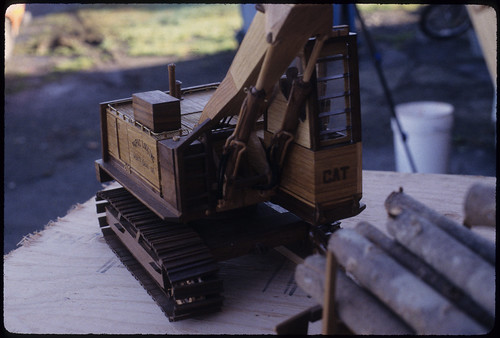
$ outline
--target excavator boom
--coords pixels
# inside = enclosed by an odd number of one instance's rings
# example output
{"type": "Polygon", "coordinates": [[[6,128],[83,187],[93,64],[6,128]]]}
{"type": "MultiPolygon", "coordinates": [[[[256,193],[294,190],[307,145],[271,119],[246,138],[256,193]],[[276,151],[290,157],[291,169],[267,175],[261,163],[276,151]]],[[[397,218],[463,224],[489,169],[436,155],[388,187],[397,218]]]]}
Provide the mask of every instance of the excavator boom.
{"type": "Polygon", "coordinates": [[[237,115],[245,97],[244,89],[257,84],[258,78],[262,89],[268,94],[300,50],[305,44],[309,38],[318,35],[328,34],[332,27],[332,5],[293,4],[276,4],[257,6],[258,10],[249,28],[225,77],[214,94],[206,105],[199,120],[199,125],[207,119],[218,121],[226,116],[237,115]]]}

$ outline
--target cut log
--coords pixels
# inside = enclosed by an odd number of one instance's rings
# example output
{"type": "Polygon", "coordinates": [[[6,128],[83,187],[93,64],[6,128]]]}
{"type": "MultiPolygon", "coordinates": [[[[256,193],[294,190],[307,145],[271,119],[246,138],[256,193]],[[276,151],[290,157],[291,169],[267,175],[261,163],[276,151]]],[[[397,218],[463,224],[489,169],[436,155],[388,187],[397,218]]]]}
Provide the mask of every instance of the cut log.
{"type": "Polygon", "coordinates": [[[468,248],[440,228],[436,226],[423,216],[410,210],[392,209],[393,213],[387,223],[388,232],[399,242],[445,276],[457,286],[464,290],[473,299],[493,315],[495,310],[495,268],[468,248]]]}
{"type": "Polygon", "coordinates": [[[399,263],[416,275],[453,303],[460,309],[478,322],[486,327],[493,327],[495,318],[473,300],[462,290],[456,286],[440,273],[400,244],[387,236],[376,227],[367,222],[360,222],[355,226],[354,230],[376,245],[387,253],[399,263]]]}
{"type": "Polygon", "coordinates": [[[496,253],[495,244],[487,239],[473,232],[443,215],[430,208],[408,195],[401,191],[399,192],[394,192],[389,195],[385,202],[386,211],[387,210],[389,214],[392,208],[399,208],[411,210],[425,218],[429,219],[431,223],[435,224],[464,245],[468,247],[493,265],[495,265],[496,259],[496,253]]]}
{"type": "Polygon", "coordinates": [[[468,227],[483,225],[496,227],[496,203],[495,196],[496,190],[494,186],[477,183],[470,187],[466,196],[464,204],[464,211],[465,215],[464,224],[468,227]]]}
{"type": "MultiPolygon", "coordinates": [[[[359,286],[342,271],[339,268],[336,273],[337,277],[336,284],[335,302],[336,312],[338,316],[347,327],[355,334],[375,334],[379,335],[394,334],[412,334],[416,333],[397,316],[374,296],[359,286]]],[[[323,305],[325,294],[324,290],[325,282],[326,260],[324,256],[318,255],[313,255],[306,258],[303,264],[297,266],[295,274],[295,279],[298,285],[308,294],[319,303],[323,305]]]]}
{"type": "Polygon", "coordinates": [[[419,334],[477,334],[486,333],[486,329],[466,315],[436,291],[394,260],[382,250],[368,240],[351,229],[342,229],[333,233],[330,239],[328,249],[333,251],[339,263],[358,280],[361,286],[368,289],[396,313],[419,334]]]}

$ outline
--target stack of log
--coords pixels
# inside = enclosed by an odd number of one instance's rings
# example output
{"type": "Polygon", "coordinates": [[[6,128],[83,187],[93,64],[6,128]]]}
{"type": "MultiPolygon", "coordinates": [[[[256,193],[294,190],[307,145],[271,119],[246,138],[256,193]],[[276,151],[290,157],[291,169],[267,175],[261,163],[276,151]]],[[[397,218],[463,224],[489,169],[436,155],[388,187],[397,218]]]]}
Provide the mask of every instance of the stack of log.
{"type": "MultiPolygon", "coordinates": [[[[429,208],[400,190],[391,194],[384,203],[388,213],[387,230],[392,239],[370,223],[361,222],[352,229],[340,229],[333,233],[329,241],[327,256],[315,255],[307,257],[303,263],[297,266],[295,278],[299,286],[323,306],[323,332],[329,334],[337,332],[340,322],[355,334],[483,334],[492,330],[495,319],[495,244],[467,228],[429,208]]],[[[491,208],[481,207],[474,210],[490,212],[491,208]]],[[[472,220],[471,214],[466,211],[466,219],[472,220]]]]}

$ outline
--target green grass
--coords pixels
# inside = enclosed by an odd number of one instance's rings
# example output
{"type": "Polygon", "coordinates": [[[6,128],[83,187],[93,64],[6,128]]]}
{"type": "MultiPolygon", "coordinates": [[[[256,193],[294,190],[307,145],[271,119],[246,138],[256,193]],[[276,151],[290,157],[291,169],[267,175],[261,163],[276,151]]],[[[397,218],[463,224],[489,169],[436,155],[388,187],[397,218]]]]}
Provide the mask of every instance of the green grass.
{"type": "Polygon", "coordinates": [[[89,57],[83,56],[77,56],[79,57],[68,58],[70,59],[63,60],[55,65],[54,71],[59,72],[72,72],[77,71],[88,70],[93,68],[94,64],[93,60],[89,57]]]}
{"type": "Polygon", "coordinates": [[[113,50],[120,49],[127,55],[133,57],[148,56],[170,56],[178,58],[184,58],[195,55],[211,54],[237,48],[237,43],[234,37],[236,32],[241,26],[241,19],[237,5],[178,5],[130,5],[117,7],[109,6],[99,10],[91,9],[81,11],[81,18],[93,25],[104,22],[99,28],[104,37],[104,48],[113,50]]]}
{"type": "Polygon", "coordinates": [[[88,25],[97,26],[104,37],[103,48],[115,51],[119,50],[129,56],[135,57],[146,56],[170,56],[180,58],[184,58],[195,55],[211,54],[236,48],[235,32],[240,28],[242,23],[237,5],[225,5],[221,4],[211,5],[181,5],[177,4],[167,5],[152,4],[148,5],[109,6],[98,9],[87,9],[79,11],[81,17],[88,25]]]}
{"type": "Polygon", "coordinates": [[[379,4],[375,3],[373,4],[357,4],[357,6],[361,12],[366,13],[372,13],[378,11],[388,11],[401,10],[414,11],[423,5],[419,4],[407,4],[403,5],[399,4],[379,4]]]}
{"type": "Polygon", "coordinates": [[[82,6],[74,12],[54,13],[34,19],[30,26],[30,33],[16,44],[16,53],[34,56],[54,57],[56,64],[53,70],[59,72],[85,70],[90,69],[103,62],[112,62],[120,57],[170,57],[177,60],[237,49],[236,32],[243,26],[238,4],[120,4],[115,5],[103,4],[82,6]]]}
{"type": "MultiPolygon", "coordinates": [[[[58,72],[75,71],[91,69],[104,63],[109,64],[124,56],[133,58],[148,57],[167,57],[178,60],[237,49],[236,33],[242,26],[239,4],[96,4],[82,6],[73,12],[54,13],[34,19],[30,26],[30,33],[24,41],[19,40],[16,45],[16,52],[24,55],[53,57],[57,62],[53,69],[58,72]]],[[[419,5],[395,5],[359,4],[360,10],[365,13],[398,9],[415,10],[419,5]]]]}

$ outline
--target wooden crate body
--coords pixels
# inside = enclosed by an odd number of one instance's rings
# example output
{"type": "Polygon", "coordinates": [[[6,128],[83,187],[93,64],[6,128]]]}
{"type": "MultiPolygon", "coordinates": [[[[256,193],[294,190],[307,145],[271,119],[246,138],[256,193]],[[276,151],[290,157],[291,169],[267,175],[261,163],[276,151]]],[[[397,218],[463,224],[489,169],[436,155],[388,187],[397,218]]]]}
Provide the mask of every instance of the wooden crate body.
{"type": "Polygon", "coordinates": [[[108,145],[108,150],[110,155],[122,163],[123,167],[141,179],[145,180],[154,190],[160,191],[160,181],[158,161],[158,157],[157,140],[149,134],[144,132],[141,128],[129,122],[118,115],[109,107],[106,112],[106,118],[108,145]]]}
{"type": "MultiPolygon", "coordinates": [[[[192,132],[195,127],[195,122],[207,100],[216,87],[213,83],[209,85],[185,89],[182,104],[182,123],[180,128],[159,134],[134,119],[134,102],[132,98],[101,103],[102,160],[96,162],[98,178],[102,182],[112,179],[116,180],[149,207],[163,219],[186,221],[203,217],[209,206],[208,182],[215,179],[214,163],[206,156],[206,146],[200,142],[192,132]]],[[[215,139],[212,143],[221,152],[223,142],[215,139]]],[[[227,138],[227,133],[222,137],[227,138]]]]}

